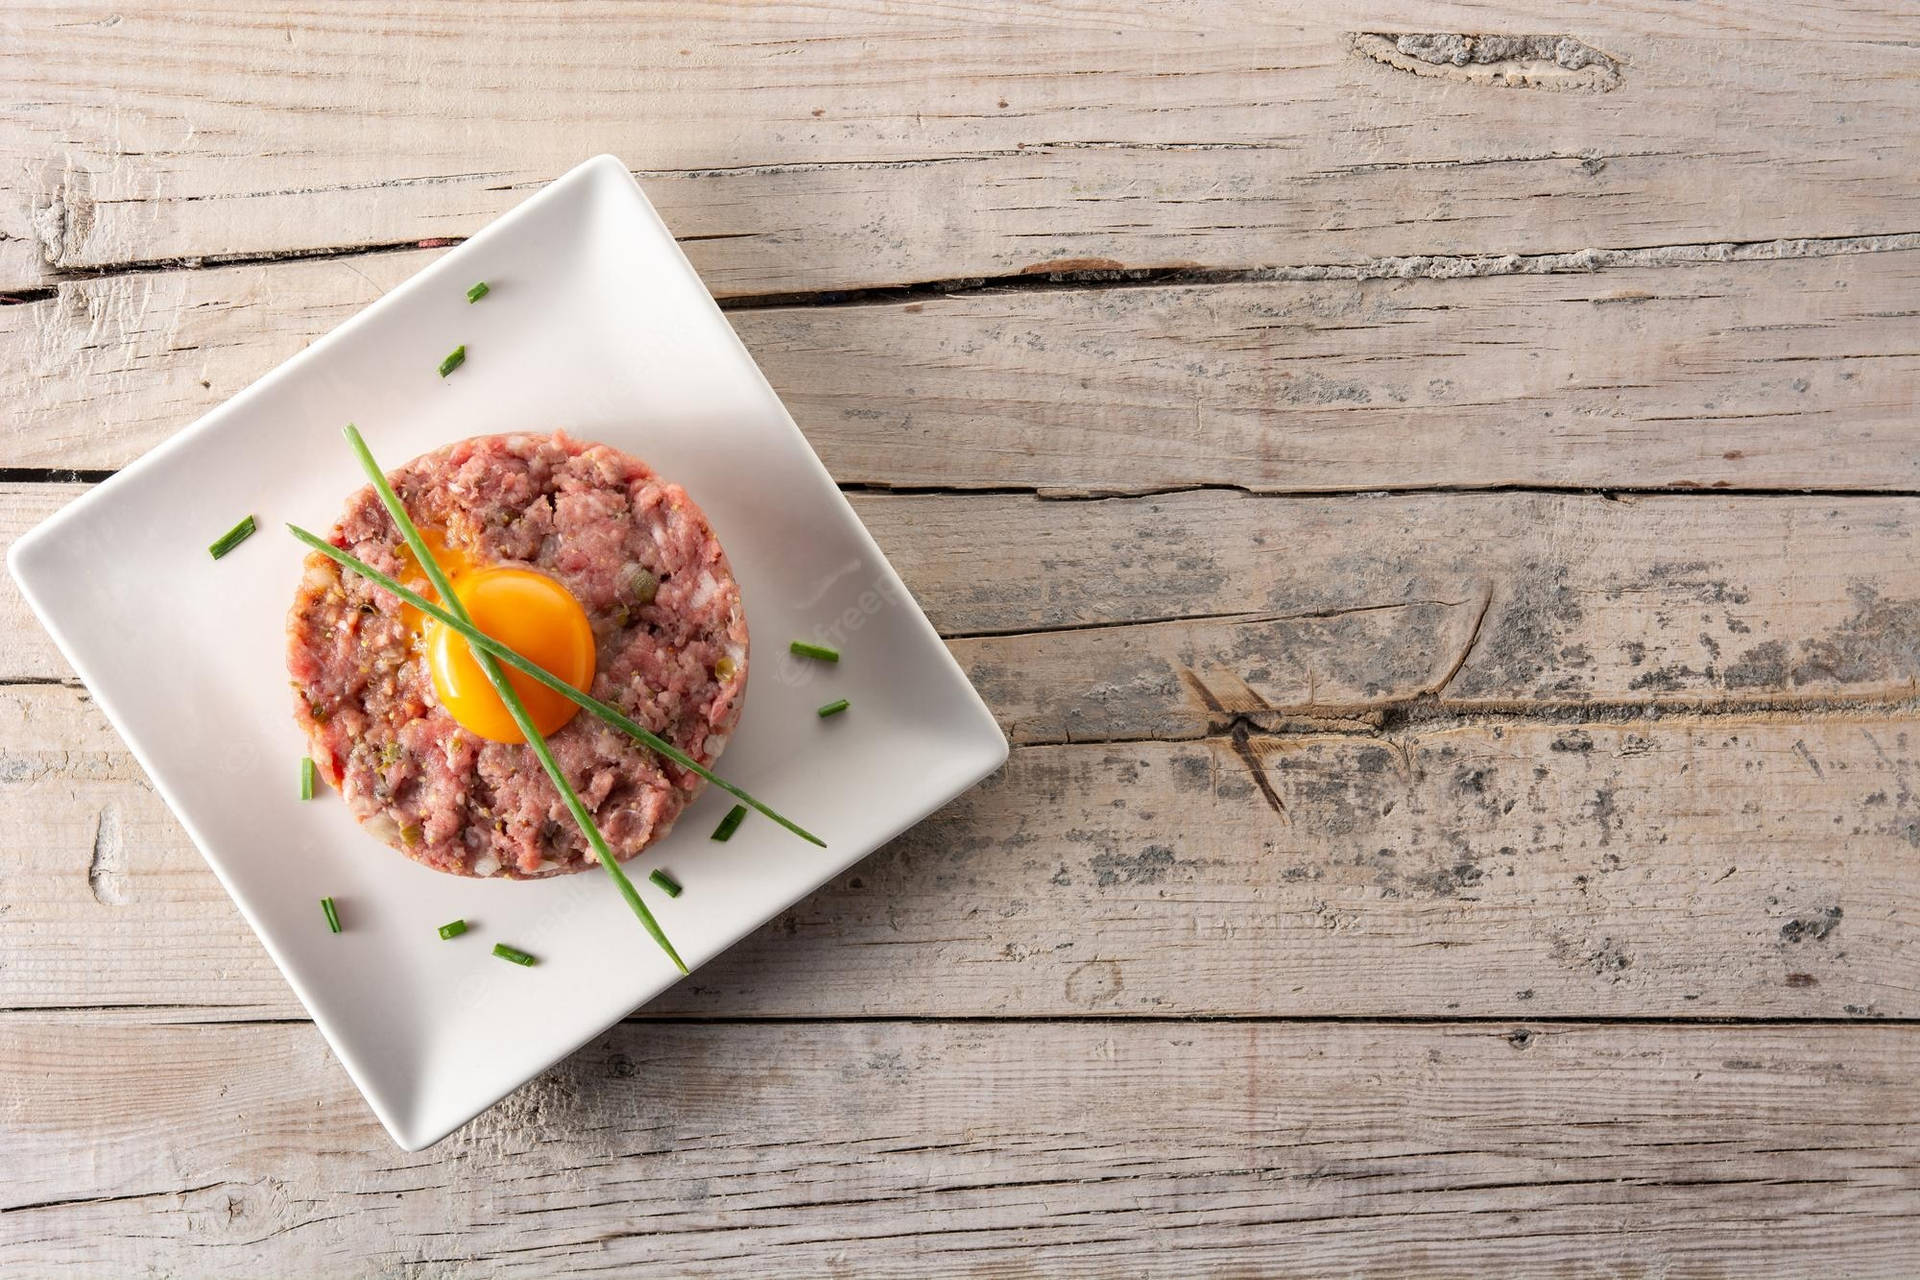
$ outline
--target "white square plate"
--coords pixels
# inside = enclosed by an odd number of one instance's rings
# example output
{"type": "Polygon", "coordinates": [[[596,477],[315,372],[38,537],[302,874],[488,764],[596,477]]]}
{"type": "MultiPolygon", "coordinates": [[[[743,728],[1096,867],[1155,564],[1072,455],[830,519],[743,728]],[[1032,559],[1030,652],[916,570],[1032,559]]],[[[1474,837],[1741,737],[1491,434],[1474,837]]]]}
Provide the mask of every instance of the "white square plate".
{"type": "Polygon", "coordinates": [[[18,540],[9,559],[26,596],[232,896],[393,1138],[410,1151],[434,1142],[670,985],[677,976],[601,872],[521,883],[465,880],[417,866],[361,831],[329,790],[304,805],[296,796],[303,740],[292,722],[282,629],[303,559],[284,522],[326,531],[362,478],[339,432],[355,421],[386,467],[452,440],[490,432],[560,429],[631,452],[683,485],[708,514],[741,582],[754,648],[745,712],[719,771],[827,840],[821,851],[753,815],[727,844],[707,838],[731,801],[709,787],[671,834],[628,865],[689,967],[702,963],[1000,766],[1008,750],[997,725],[802,436],[622,163],[605,155],[581,165],[304,352],[18,540]],[[839,666],[800,662],[784,652],[792,638],[839,640],[839,666]],[[206,545],[247,512],[261,531],[217,563],[206,545]],[[651,868],[668,867],[686,891],[672,902],[643,884],[651,868]],[[491,957],[491,943],[505,940],[541,958],[530,970],[491,957]],[[346,931],[330,935],[318,902],[335,897],[346,931]],[[442,942],[436,926],[462,916],[473,926],[463,938],[442,942]],[[440,358],[464,342],[466,365],[442,380],[440,358]],[[814,708],[844,695],[853,709],[823,722],[814,708]],[[493,292],[473,306],[464,291],[482,279],[493,292]]]}

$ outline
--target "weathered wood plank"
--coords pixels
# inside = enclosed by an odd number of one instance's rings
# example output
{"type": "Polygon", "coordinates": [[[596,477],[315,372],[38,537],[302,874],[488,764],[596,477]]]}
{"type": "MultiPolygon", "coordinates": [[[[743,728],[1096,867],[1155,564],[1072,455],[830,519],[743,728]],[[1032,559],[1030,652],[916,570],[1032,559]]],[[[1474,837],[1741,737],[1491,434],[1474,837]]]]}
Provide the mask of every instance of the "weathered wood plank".
{"type": "Polygon", "coordinates": [[[14,191],[0,206],[0,288],[30,287],[58,272],[142,261],[398,243],[468,233],[580,158],[607,149],[633,163],[719,293],[828,289],[1099,263],[1132,267],[1327,262],[1394,254],[1520,252],[1902,230],[1916,226],[1910,139],[1920,124],[1907,76],[1913,17],[1885,7],[1819,17],[1767,3],[1652,13],[1583,4],[1320,4],[1281,14],[1256,3],[1005,6],[484,5],[369,15],[225,1],[188,10],[69,4],[13,12],[0,64],[15,93],[0,114],[0,160],[14,191]],[[1350,48],[1353,31],[1567,33],[1578,58],[1455,67],[1441,53],[1381,60],[1350,48]],[[1604,64],[1612,92],[1556,92],[1493,84],[1505,70],[1578,87],[1604,64]]]}
{"type": "MultiPolygon", "coordinates": [[[[1210,483],[1281,492],[1526,484],[1537,486],[1920,489],[1914,405],[1920,397],[1920,355],[1904,317],[1920,284],[1920,250],[1668,266],[1617,266],[1597,273],[1000,292],[843,307],[739,310],[731,320],[842,482],[906,485],[1032,486],[1043,490],[1125,492],[1210,483]]],[[[0,309],[0,364],[22,372],[20,405],[0,428],[0,454],[9,465],[94,468],[123,465],[358,311],[433,256],[418,252],[64,282],[52,299],[0,309]]]]}
{"type": "Polygon", "coordinates": [[[735,316],[742,333],[840,478],[897,484],[996,483],[1106,493],[1206,483],[1279,491],[1527,485],[1612,487],[1920,488],[1913,405],[1920,396],[1920,356],[1910,326],[1894,322],[1920,287],[1920,251],[1850,256],[1469,279],[1282,282],[954,297],[859,309],[800,309],[735,316]]]}
{"type": "MultiPolygon", "coordinates": [[[[1006,771],[853,870],[658,1003],[655,1010],[736,1015],[1379,1014],[1825,1016],[1920,1016],[1920,951],[1908,922],[1920,906],[1919,736],[1915,720],[1831,715],[1813,719],[1428,725],[1387,733],[1239,735],[1194,741],[1017,748],[1006,771]]],[[[8,869],[0,935],[0,1007],[142,1004],[237,1006],[252,1013],[297,1014],[280,979],[100,715],[72,689],[44,685],[0,693],[0,865],[8,869]]]]}
{"type": "MultiPolygon", "coordinates": [[[[34,616],[11,573],[0,573],[0,681],[74,679],[71,668],[34,616]]],[[[87,486],[79,484],[15,484],[0,482],[0,560],[4,558],[18,537],[85,492],[87,486]]]]}
{"type": "Polygon", "coordinates": [[[735,1275],[751,1259],[802,1275],[955,1276],[1699,1275],[1896,1277],[1910,1274],[1920,1161],[1920,1033],[1913,1028],[1058,1024],[624,1025],[427,1153],[394,1153],[309,1026],[169,1027],[11,1015],[0,1021],[0,1134],[13,1158],[0,1229],[0,1268],[14,1274],[547,1276],[645,1267],[683,1275],[735,1275]]]}
{"type": "MultiPolygon", "coordinates": [[[[1098,502],[1055,502],[1015,495],[853,495],[856,506],[1016,742],[1196,737],[1240,713],[1272,726],[1289,718],[1362,717],[1418,699],[1451,709],[1774,706],[1907,700],[1920,682],[1920,568],[1913,552],[1915,502],[1906,498],[1644,497],[1615,501],[1589,496],[1506,494],[1284,499],[1206,492],[1098,502]]],[[[8,581],[0,582],[0,680],[68,677],[70,672],[8,581]]],[[[0,485],[0,540],[78,496],[80,485],[0,485]]]]}

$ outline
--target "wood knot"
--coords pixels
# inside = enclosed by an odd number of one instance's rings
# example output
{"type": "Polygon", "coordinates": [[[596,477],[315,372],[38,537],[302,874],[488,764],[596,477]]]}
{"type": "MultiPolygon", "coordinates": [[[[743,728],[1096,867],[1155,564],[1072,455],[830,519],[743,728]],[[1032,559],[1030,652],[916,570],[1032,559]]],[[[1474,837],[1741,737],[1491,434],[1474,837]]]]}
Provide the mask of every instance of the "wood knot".
{"type": "Polygon", "coordinates": [[[1349,34],[1350,47],[1358,55],[1390,67],[1417,75],[1485,86],[1585,92],[1610,92],[1622,83],[1622,61],[1567,34],[1492,34],[1364,32],[1349,34]]]}

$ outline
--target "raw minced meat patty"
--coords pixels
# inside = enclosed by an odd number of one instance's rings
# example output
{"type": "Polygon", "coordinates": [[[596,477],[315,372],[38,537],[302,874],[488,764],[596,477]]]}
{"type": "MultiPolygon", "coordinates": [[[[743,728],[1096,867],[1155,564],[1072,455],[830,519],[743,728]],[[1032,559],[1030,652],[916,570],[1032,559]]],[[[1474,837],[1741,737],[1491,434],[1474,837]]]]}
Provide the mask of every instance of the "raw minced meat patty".
{"type": "MultiPolygon", "coordinates": [[[[591,691],[711,768],[738,719],[747,678],[748,636],[738,586],[704,514],[682,490],[627,454],[565,437],[514,434],[465,440],[411,461],[388,475],[413,520],[477,562],[536,570],[562,583],[584,609],[594,632],[598,664],[591,691]],[[645,604],[647,573],[658,586],[645,604]]],[[[395,597],[312,552],[289,617],[288,661],[300,723],[322,778],[341,791],[356,818],[385,842],[429,867],[461,875],[531,878],[574,872],[595,863],[588,845],[529,746],[489,742],[462,728],[438,702],[419,638],[395,597]]],[[[552,751],[618,858],[625,860],[667,831],[703,781],[583,711],[547,737],[552,751]]],[[[330,540],[372,566],[405,582],[402,538],[369,485],[351,498],[330,540]]]]}

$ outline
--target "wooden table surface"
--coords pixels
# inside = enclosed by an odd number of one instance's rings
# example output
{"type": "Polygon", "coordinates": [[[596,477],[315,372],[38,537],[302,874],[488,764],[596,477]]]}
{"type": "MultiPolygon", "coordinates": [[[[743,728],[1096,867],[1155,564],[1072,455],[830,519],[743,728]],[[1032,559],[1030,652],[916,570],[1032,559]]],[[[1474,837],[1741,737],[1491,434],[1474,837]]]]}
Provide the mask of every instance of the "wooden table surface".
{"type": "Polygon", "coordinates": [[[253,936],[11,586],[0,598],[0,1274],[525,1277],[597,1272],[941,1276],[1911,1276],[1920,1240],[1920,422],[1920,12],[1890,3],[1113,3],[430,3],[303,7],[203,0],[186,6],[19,4],[0,14],[0,540],[26,529],[327,331],[580,159],[607,150],[626,160],[1016,744],[1004,771],[433,1150],[392,1147],[253,936]]]}

